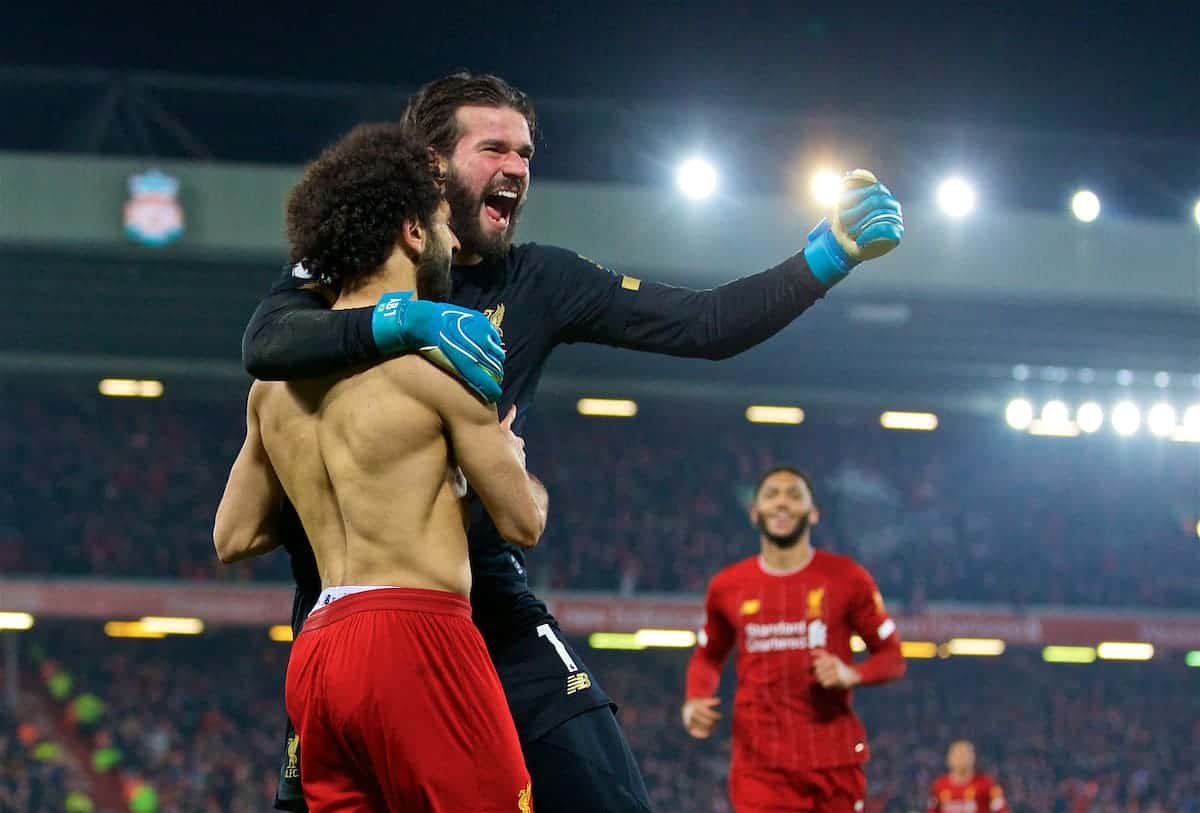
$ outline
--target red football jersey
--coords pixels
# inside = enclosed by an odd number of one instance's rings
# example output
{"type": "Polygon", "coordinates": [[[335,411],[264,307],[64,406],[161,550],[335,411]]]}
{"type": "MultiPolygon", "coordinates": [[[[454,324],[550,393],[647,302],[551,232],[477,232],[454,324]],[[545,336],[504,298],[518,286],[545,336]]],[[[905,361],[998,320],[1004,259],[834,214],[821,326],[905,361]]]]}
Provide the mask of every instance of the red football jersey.
{"type": "Polygon", "coordinates": [[[719,572],[710,583],[706,599],[706,622],[688,669],[687,698],[715,696],[721,668],[730,651],[736,646],[737,687],[733,721],[733,766],[773,770],[811,769],[863,763],[869,758],[864,729],[852,709],[850,691],[822,689],[813,672],[812,651],[821,648],[852,664],[851,635],[856,632],[865,642],[872,657],[856,666],[865,685],[897,678],[905,671],[899,636],[871,576],[862,566],[843,556],[816,550],[808,565],[787,574],[767,571],[760,556],[750,557],[719,572]]]}
{"type": "Polygon", "coordinates": [[[965,783],[955,783],[948,774],[938,778],[932,786],[928,809],[929,813],[1010,813],[1001,787],[985,774],[976,774],[965,783]]]}

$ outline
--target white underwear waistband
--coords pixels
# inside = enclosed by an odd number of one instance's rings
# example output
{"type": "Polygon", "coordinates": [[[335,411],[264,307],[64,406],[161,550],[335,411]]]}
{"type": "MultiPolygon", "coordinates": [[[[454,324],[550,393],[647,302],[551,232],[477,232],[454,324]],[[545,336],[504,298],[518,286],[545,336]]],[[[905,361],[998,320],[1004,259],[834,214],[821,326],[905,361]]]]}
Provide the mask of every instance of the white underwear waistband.
{"type": "Polygon", "coordinates": [[[383,585],[377,586],[343,586],[326,588],[322,590],[313,609],[310,613],[330,604],[339,599],[358,593],[375,590],[384,589],[389,589],[391,586],[383,585]]]}

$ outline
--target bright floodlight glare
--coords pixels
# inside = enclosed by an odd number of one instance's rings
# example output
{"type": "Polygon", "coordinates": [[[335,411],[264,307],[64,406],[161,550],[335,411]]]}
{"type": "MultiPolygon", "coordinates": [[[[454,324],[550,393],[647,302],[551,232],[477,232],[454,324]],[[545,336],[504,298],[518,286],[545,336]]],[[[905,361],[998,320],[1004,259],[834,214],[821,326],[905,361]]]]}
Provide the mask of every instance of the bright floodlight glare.
{"type": "Polygon", "coordinates": [[[1137,432],[1141,422],[1141,416],[1140,411],[1136,404],[1128,401],[1123,401],[1114,406],[1111,415],[1112,426],[1117,433],[1124,436],[1132,435],[1137,432]]]}
{"type": "Polygon", "coordinates": [[[1006,409],[1005,417],[1009,426],[1015,430],[1022,431],[1028,428],[1033,418],[1033,406],[1028,400],[1019,398],[1010,401],[1006,409]]]}
{"type": "Polygon", "coordinates": [[[1076,422],[1080,430],[1089,434],[1097,432],[1103,425],[1104,416],[1102,407],[1098,403],[1092,402],[1087,402],[1080,405],[1076,414],[1076,422]]]}
{"type": "Polygon", "coordinates": [[[810,191],[814,198],[821,206],[826,207],[835,205],[842,187],[841,175],[829,169],[821,169],[813,174],[810,184],[810,191]]]}
{"type": "Polygon", "coordinates": [[[1190,406],[1185,410],[1182,421],[1182,427],[1184,431],[1190,434],[1196,434],[1200,435],[1200,404],[1195,404],[1190,406]]]}
{"type": "Polygon", "coordinates": [[[1194,207],[1193,212],[1193,218],[1197,225],[1200,225],[1200,201],[1197,201],[1194,207]]]}
{"type": "Polygon", "coordinates": [[[959,177],[952,177],[941,182],[938,187],[936,195],[938,204],[944,213],[952,217],[963,217],[969,214],[974,210],[976,203],[976,196],[972,187],[963,179],[959,177]]]}
{"type": "Polygon", "coordinates": [[[1100,213],[1100,201],[1096,194],[1084,188],[1074,195],[1071,202],[1072,211],[1075,217],[1082,222],[1087,223],[1095,221],[1100,213]]]}
{"type": "Polygon", "coordinates": [[[1041,415],[1041,420],[1047,424],[1066,424],[1069,420],[1069,410],[1066,404],[1060,400],[1052,400],[1045,403],[1042,408],[1041,415]]]}
{"type": "Polygon", "coordinates": [[[702,158],[694,157],[686,160],[679,167],[676,174],[676,180],[679,190],[687,197],[694,200],[701,200],[709,197],[715,192],[717,184],[717,174],[715,168],[708,162],[702,158]]]}
{"type": "Polygon", "coordinates": [[[1147,415],[1147,425],[1151,433],[1158,437],[1166,437],[1174,431],[1176,424],[1176,411],[1170,403],[1160,402],[1151,407],[1147,415]]]}

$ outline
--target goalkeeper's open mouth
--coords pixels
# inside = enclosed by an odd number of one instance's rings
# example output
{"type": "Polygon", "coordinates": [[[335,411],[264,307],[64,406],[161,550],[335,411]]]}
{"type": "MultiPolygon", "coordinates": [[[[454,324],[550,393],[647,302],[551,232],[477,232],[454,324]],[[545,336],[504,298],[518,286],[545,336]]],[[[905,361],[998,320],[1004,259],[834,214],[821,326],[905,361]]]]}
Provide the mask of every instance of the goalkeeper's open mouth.
{"type": "Polygon", "coordinates": [[[512,222],[512,217],[520,201],[520,195],[518,191],[510,189],[501,189],[486,195],[483,200],[483,207],[488,220],[502,230],[506,230],[512,222]]]}

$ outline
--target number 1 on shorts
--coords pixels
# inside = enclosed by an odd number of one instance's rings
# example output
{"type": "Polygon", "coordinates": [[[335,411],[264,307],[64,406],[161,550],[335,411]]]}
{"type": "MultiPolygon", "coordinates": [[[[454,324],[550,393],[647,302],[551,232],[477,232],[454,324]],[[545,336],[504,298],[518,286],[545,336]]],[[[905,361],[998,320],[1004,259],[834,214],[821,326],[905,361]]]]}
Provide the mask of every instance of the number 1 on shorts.
{"type": "Polygon", "coordinates": [[[577,672],[578,668],[564,645],[559,639],[549,624],[542,624],[537,627],[537,632],[539,637],[547,638],[556,651],[569,672],[577,672]]]}

